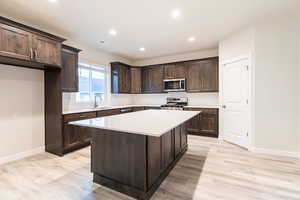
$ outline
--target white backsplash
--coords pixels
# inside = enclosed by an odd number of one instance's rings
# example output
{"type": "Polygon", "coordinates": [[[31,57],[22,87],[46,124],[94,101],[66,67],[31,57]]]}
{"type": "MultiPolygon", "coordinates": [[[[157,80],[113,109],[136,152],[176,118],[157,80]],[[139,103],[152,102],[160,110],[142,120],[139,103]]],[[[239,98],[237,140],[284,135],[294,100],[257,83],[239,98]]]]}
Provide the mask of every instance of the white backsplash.
{"type": "Polygon", "coordinates": [[[166,102],[166,98],[169,97],[187,97],[189,102],[190,107],[191,106],[199,106],[203,105],[210,106],[215,106],[219,104],[219,94],[217,93],[190,93],[180,92],[182,93],[177,93],[157,94],[140,94],[134,95],[133,102],[137,105],[152,105],[159,104],[157,105],[165,104],[166,102]]]}
{"type": "MultiPolygon", "coordinates": [[[[63,112],[66,112],[75,110],[88,109],[93,107],[94,106],[94,102],[93,101],[89,102],[80,102],[76,101],[76,93],[63,93],[63,112]]],[[[103,103],[103,106],[107,106],[122,105],[132,105],[133,103],[133,96],[129,94],[119,94],[117,95],[113,94],[109,94],[108,93],[107,98],[103,103]]]]}
{"type": "MultiPolygon", "coordinates": [[[[215,106],[219,104],[219,93],[188,93],[182,92],[180,93],[155,94],[137,94],[133,95],[129,94],[108,94],[107,98],[105,102],[103,102],[103,106],[128,105],[161,105],[166,103],[166,97],[188,97],[189,105],[192,106],[215,106]]],[[[92,108],[93,106],[94,102],[80,102],[76,101],[76,93],[63,93],[63,110],[64,112],[76,110],[92,108]]]]}

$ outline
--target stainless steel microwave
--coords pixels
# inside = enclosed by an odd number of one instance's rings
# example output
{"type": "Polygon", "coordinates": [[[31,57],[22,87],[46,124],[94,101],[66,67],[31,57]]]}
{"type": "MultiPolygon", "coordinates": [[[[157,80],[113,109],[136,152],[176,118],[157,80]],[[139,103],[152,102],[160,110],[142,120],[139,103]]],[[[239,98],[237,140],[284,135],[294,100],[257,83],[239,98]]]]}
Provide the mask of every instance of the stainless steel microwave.
{"type": "Polygon", "coordinates": [[[164,91],[167,92],[168,92],[185,91],[186,89],[186,80],[184,79],[168,79],[163,81],[164,83],[164,91]]]}

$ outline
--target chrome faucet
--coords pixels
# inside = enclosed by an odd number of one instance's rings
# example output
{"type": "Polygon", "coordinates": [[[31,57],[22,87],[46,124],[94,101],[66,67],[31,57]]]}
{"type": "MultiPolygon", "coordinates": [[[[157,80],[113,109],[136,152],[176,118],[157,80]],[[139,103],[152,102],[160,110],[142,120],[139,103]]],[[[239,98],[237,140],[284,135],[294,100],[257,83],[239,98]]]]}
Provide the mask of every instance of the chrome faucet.
{"type": "Polygon", "coordinates": [[[102,96],[99,96],[95,95],[94,98],[94,108],[98,108],[99,106],[97,99],[97,97],[99,97],[99,98],[101,105],[103,100],[102,96]]]}
{"type": "Polygon", "coordinates": [[[97,100],[97,96],[95,94],[94,99],[94,108],[97,108],[99,106],[97,100]]]}

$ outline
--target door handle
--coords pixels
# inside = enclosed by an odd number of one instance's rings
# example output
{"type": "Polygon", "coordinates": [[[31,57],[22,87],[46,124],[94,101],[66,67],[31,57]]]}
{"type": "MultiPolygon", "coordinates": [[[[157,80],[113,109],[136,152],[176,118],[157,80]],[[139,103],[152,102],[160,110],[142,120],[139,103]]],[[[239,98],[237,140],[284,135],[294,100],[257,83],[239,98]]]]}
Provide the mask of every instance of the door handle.
{"type": "Polygon", "coordinates": [[[222,108],[225,109],[226,109],[226,105],[223,105],[222,108]]]}

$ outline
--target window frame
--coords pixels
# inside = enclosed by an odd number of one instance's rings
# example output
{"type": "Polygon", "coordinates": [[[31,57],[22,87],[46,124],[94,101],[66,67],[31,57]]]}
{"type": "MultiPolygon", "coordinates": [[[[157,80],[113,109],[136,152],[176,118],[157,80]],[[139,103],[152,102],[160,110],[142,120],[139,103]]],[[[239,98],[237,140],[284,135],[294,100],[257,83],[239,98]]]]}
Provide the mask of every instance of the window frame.
{"type": "Polygon", "coordinates": [[[94,100],[94,94],[92,91],[92,73],[93,71],[103,73],[104,75],[104,85],[103,98],[103,102],[106,101],[107,97],[107,92],[108,90],[107,85],[108,87],[107,80],[108,72],[107,67],[101,66],[100,65],[86,62],[78,62],[78,90],[76,97],[76,102],[93,102],[94,100]],[[89,98],[86,100],[82,99],[80,96],[81,92],[80,91],[80,69],[85,69],[89,71],[89,92],[88,90],[89,98]]]}

